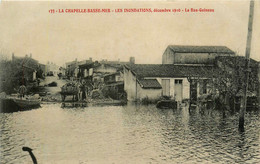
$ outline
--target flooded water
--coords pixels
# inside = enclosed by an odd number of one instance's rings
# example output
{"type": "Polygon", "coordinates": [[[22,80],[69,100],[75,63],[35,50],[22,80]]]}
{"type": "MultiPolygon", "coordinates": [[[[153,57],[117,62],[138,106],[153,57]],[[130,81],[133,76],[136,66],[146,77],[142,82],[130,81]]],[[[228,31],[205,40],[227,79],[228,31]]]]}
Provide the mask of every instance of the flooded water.
{"type": "Polygon", "coordinates": [[[35,110],[12,113],[0,113],[1,127],[1,138],[0,143],[1,163],[32,163],[30,156],[27,152],[22,151],[22,147],[25,146],[31,147],[39,163],[150,163],[260,163],[260,135],[259,131],[260,123],[259,119],[260,113],[255,111],[247,112],[245,124],[245,133],[239,133],[237,129],[238,125],[238,114],[227,114],[225,119],[220,111],[210,110],[204,111],[194,110],[190,112],[185,108],[177,110],[164,110],[158,109],[153,106],[141,106],[131,105],[121,106],[66,108],[60,104],[45,104],[40,108],[35,110]]]}

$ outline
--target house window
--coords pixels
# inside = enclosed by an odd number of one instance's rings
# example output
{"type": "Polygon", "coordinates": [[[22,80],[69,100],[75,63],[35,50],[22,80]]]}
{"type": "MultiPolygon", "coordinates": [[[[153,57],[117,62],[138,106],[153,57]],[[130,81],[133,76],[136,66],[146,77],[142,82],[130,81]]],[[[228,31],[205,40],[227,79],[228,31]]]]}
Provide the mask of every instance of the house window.
{"type": "Polygon", "coordinates": [[[120,76],[116,76],[116,81],[120,81],[120,76]]]}
{"type": "Polygon", "coordinates": [[[183,80],[175,80],[175,84],[182,84],[183,80]]]}
{"type": "Polygon", "coordinates": [[[203,80],[202,85],[202,92],[203,94],[207,94],[207,80],[203,80]]]}

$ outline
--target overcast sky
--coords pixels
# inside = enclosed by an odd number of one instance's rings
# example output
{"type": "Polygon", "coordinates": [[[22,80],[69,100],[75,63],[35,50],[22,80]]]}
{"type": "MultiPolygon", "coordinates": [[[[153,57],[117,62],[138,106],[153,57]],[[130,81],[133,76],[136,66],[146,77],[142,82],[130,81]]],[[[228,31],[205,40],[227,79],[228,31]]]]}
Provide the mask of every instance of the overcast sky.
{"type": "MultiPolygon", "coordinates": [[[[222,1],[218,2],[202,1],[194,1],[152,2],[59,2],[2,2],[0,4],[0,52],[11,55],[12,51],[16,56],[21,56],[32,53],[33,57],[43,63],[51,61],[61,65],[66,62],[76,59],[81,60],[91,57],[95,60],[105,59],[127,61],[130,56],[134,56],[137,63],[161,63],[162,59],[162,54],[168,45],[221,45],[226,46],[242,55],[245,55],[245,50],[247,34],[249,7],[249,1],[222,1]],[[53,14],[48,13],[50,9],[89,9],[91,8],[109,8],[112,10],[119,8],[167,8],[171,9],[178,8],[182,9],[199,8],[207,8],[214,9],[213,13],[137,13],[97,13],[71,14],[65,13],[61,14],[57,13],[53,14]]],[[[260,1],[255,2],[255,9],[253,33],[251,57],[260,61],[260,1]]]]}

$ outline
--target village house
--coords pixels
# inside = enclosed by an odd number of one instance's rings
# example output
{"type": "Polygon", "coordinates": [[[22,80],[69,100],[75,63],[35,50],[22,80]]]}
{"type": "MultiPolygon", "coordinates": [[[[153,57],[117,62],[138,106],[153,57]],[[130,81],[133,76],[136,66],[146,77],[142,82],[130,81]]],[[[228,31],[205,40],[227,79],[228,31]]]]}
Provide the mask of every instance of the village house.
{"type": "Polygon", "coordinates": [[[190,99],[192,102],[196,102],[199,96],[215,91],[213,88],[213,80],[226,74],[215,65],[215,58],[219,56],[234,56],[235,52],[224,46],[189,46],[169,45],[166,49],[162,56],[162,65],[126,65],[124,71],[124,86],[128,100],[139,100],[146,97],[153,99],[155,99],[161,96],[166,96],[179,101],[186,99],[190,99]]]}
{"type": "Polygon", "coordinates": [[[214,65],[215,57],[220,56],[232,56],[236,54],[231,50],[225,46],[187,46],[173,45],[169,45],[164,52],[162,58],[162,64],[199,64],[214,65]]]}
{"type": "Polygon", "coordinates": [[[83,64],[78,65],[79,71],[77,76],[78,78],[88,80],[93,81],[93,72],[94,68],[99,66],[100,65],[97,61],[93,62],[91,61],[93,60],[88,60],[90,61],[85,61],[85,63],[83,64]]]}
{"type": "Polygon", "coordinates": [[[103,62],[98,65],[100,66],[95,67],[93,71],[94,72],[93,79],[95,81],[104,82],[104,76],[115,73],[118,71],[119,71],[120,67],[121,66],[110,64],[108,64],[103,62]]]}
{"type": "Polygon", "coordinates": [[[123,83],[124,78],[123,78],[124,76],[122,71],[118,71],[118,72],[110,74],[104,76],[104,87],[107,89],[108,93],[109,91],[108,96],[114,99],[120,99],[124,97],[122,97],[124,94],[124,81],[123,83]]]}
{"type": "Polygon", "coordinates": [[[212,66],[189,66],[185,65],[161,64],[134,64],[130,65],[124,65],[124,89],[127,94],[127,99],[130,101],[136,101],[141,100],[145,98],[153,99],[157,99],[162,96],[166,96],[177,101],[181,101],[185,99],[189,99],[193,96],[193,99],[197,99],[197,97],[204,94],[208,94],[209,92],[213,91],[210,81],[223,75],[222,71],[216,67],[212,66]]]}
{"type": "MultiPolygon", "coordinates": [[[[126,62],[118,60],[117,61],[113,61],[103,60],[99,62],[100,64],[100,65],[95,67],[93,71],[93,80],[96,81],[100,82],[104,82],[104,77],[111,74],[115,75],[116,74],[120,72],[123,72],[123,65],[128,64],[133,64],[135,63],[135,59],[134,57],[130,57],[129,61],[126,62]]],[[[118,75],[117,77],[119,78],[118,75]]]]}
{"type": "Polygon", "coordinates": [[[43,77],[47,75],[47,68],[45,64],[39,64],[39,66],[42,71],[42,75],[41,76],[43,77]]]}
{"type": "Polygon", "coordinates": [[[123,73],[120,71],[115,73],[109,74],[104,76],[104,82],[105,84],[109,84],[119,82],[123,82],[124,78],[123,80],[123,73]]]}
{"type": "Polygon", "coordinates": [[[76,61],[73,61],[65,63],[66,65],[66,74],[67,78],[69,78],[70,80],[74,80],[72,79],[76,78],[77,74],[76,76],[75,71],[77,67],[77,59],[74,60],[76,61]]]}
{"type": "Polygon", "coordinates": [[[69,80],[74,80],[79,78],[81,76],[85,76],[80,74],[82,74],[82,72],[80,72],[80,65],[89,64],[89,63],[93,63],[92,58],[89,58],[89,60],[78,61],[77,58],[73,61],[65,63],[66,65],[66,74],[67,78],[71,79],[69,80]]]}
{"type": "Polygon", "coordinates": [[[59,72],[59,66],[52,62],[50,62],[48,61],[46,65],[46,70],[48,76],[48,74],[51,75],[49,74],[54,75],[56,76],[59,72]]]}
{"type": "Polygon", "coordinates": [[[66,74],[66,68],[62,67],[60,67],[59,70],[59,74],[61,74],[61,76],[65,76],[66,74]]]}
{"type": "MultiPolygon", "coordinates": [[[[149,64],[137,65],[125,65],[124,70],[124,88],[127,93],[127,99],[131,101],[141,100],[145,98],[153,99],[157,99],[162,96],[166,96],[176,100],[181,101],[188,98],[192,103],[196,103],[198,99],[212,95],[213,96],[221,94],[224,96],[224,103],[229,104],[228,101],[234,100],[241,95],[245,72],[245,57],[240,56],[236,56],[234,52],[225,46],[183,46],[170,45],[166,49],[162,57],[162,65],[149,64]]],[[[248,96],[257,98],[259,97],[260,85],[259,62],[250,59],[250,69],[248,91],[248,96]]],[[[255,101],[250,104],[255,104],[255,101]]],[[[252,100],[250,97],[248,100],[252,100]]]]}

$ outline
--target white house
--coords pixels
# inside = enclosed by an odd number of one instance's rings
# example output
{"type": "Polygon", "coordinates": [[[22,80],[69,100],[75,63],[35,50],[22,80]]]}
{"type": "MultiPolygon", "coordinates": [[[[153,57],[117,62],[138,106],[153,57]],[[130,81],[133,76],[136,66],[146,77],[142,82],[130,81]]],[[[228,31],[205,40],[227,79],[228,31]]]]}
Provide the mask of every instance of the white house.
{"type": "Polygon", "coordinates": [[[134,64],[130,65],[124,65],[124,89],[127,93],[127,100],[132,101],[140,100],[144,98],[156,99],[162,96],[167,96],[172,98],[178,101],[182,101],[184,99],[190,99],[191,95],[196,97],[203,94],[207,94],[210,89],[209,84],[209,79],[216,78],[221,75],[220,69],[216,67],[212,66],[189,66],[185,65],[161,64],[134,64]]]}

